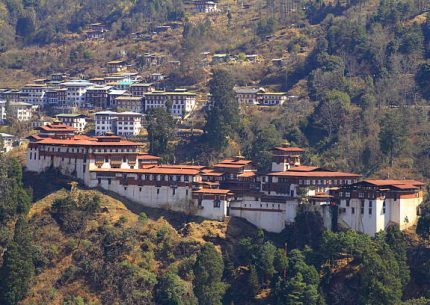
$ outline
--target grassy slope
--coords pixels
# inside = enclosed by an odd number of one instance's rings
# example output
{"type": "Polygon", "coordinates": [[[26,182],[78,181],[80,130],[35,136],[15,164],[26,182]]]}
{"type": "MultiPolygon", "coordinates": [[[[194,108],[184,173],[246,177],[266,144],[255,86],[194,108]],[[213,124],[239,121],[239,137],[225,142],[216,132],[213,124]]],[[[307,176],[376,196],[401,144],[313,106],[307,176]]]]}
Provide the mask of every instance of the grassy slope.
{"type": "MultiPolygon", "coordinates": [[[[122,216],[127,219],[126,227],[137,227],[142,226],[138,220],[138,216],[135,212],[145,211],[150,219],[144,226],[143,230],[154,232],[163,227],[168,227],[176,236],[176,240],[187,239],[202,243],[209,241],[214,242],[221,251],[227,251],[234,254],[239,239],[255,232],[255,227],[239,219],[233,219],[223,222],[213,221],[187,217],[181,214],[155,209],[148,209],[131,202],[124,203],[112,197],[95,190],[77,190],[84,194],[98,194],[101,198],[101,212],[97,215],[96,220],[90,222],[83,237],[88,233],[105,223],[115,224],[122,216]]],[[[57,282],[63,272],[73,263],[72,254],[65,250],[72,237],[64,234],[51,216],[49,209],[55,199],[65,197],[69,191],[62,189],[45,197],[34,204],[29,214],[30,224],[32,229],[34,244],[43,249],[47,253],[51,260],[48,266],[35,279],[28,297],[21,303],[26,305],[35,304],[61,304],[65,295],[79,295],[88,300],[98,301],[99,296],[87,286],[83,280],[78,280],[58,287],[57,282]]],[[[132,261],[139,258],[129,257],[132,261]]]]}

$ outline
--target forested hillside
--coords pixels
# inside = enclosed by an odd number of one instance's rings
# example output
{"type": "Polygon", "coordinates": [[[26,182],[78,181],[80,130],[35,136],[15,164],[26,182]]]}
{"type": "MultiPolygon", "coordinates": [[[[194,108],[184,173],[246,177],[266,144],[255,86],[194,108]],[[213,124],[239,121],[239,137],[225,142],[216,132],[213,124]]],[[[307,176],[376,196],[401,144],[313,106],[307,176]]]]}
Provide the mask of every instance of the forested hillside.
{"type": "Polygon", "coordinates": [[[1,0],[0,5],[0,22],[2,30],[0,36],[0,46],[3,51],[16,45],[25,44],[44,44],[63,41],[65,38],[64,34],[80,32],[91,23],[100,22],[107,24],[114,30],[114,37],[130,33],[140,27],[145,22],[149,23],[147,27],[169,20],[177,20],[183,17],[184,13],[181,1],[144,1],[112,0],[104,1],[100,0],[90,1],[54,1],[1,0]]]}

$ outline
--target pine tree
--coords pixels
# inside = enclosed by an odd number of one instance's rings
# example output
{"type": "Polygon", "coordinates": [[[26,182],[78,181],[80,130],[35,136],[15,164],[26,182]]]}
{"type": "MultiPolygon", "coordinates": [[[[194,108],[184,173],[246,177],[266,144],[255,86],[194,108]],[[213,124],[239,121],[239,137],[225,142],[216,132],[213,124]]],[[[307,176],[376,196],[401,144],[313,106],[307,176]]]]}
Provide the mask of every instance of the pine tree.
{"type": "Polygon", "coordinates": [[[197,258],[193,269],[194,269],[195,278],[193,282],[194,292],[199,302],[199,305],[220,305],[226,289],[226,284],[222,280],[224,265],[221,255],[216,250],[214,245],[210,243],[206,243],[202,248],[197,258]]]}
{"type": "Polygon", "coordinates": [[[258,275],[256,269],[254,265],[251,265],[249,271],[247,275],[247,286],[249,290],[250,296],[253,297],[256,295],[260,288],[259,282],[258,279],[258,275]]]}
{"type": "Polygon", "coordinates": [[[171,272],[168,272],[160,278],[156,287],[156,298],[157,304],[162,305],[197,305],[197,301],[191,288],[190,284],[182,280],[178,275],[171,272]]]}
{"type": "Polygon", "coordinates": [[[304,283],[302,274],[301,273],[297,273],[294,277],[289,280],[287,284],[287,294],[286,305],[307,305],[304,301],[304,297],[306,288],[306,284],[304,283]]]}
{"type": "Polygon", "coordinates": [[[213,102],[212,109],[207,114],[207,122],[205,128],[205,136],[207,141],[212,148],[218,151],[222,151],[227,146],[229,138],[233,138],[240,126],[239,106],[233,89],[234,87],[234,83],[231,76],[228,72],[221,70],[217,70],[213,72],[213,77],[209,83],[211,97],[213,102]]]}
{"type": "Polygon", "coordinates": [[[3,266],[0,271],[0,303],[6,305],[15,305],[25,297],[30,287],[30,282],[34,272],[33,258],[32,256],[33,250],[31,240],[30,232],[28,228],[26,220],[22,217],[20,217],[17,222],[15,228],[14,240],[8,245],[4,258],[3,266]]]}
{"type": "Polygon", "coordinates": [[[172,116],[165,109],[161,108],[155,108],[150,111],[148,115],[148,127],[147,127],[149,143],[150,143],[149,151],[151,154],[158,155],[165,161],[171,161],[173,158],[173,154],[174,152],[171,143],[175,138],[175,122],[172,116]]]}

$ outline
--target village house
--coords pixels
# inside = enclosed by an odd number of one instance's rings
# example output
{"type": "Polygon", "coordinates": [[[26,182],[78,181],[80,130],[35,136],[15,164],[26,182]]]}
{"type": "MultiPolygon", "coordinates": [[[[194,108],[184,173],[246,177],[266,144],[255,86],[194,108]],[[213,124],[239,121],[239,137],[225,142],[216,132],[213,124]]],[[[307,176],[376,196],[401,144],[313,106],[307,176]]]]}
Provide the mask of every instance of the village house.
{"type": "Polygon", "coordinates": [[[246,55],[245,56],[245,60],[248,62],[256,63],[257,62],[260,60],[260,56],[257,54],[248,54],[246,55]]]}
{"type": "Polygon", "coordinates": [[[193,2],[194,3],[194,7],[196,12],[205,13],[215,13],[219,11],[217,7],[217,3],[212,1],[202,0],[198,0],[193,2]]]}
{"type": "Polygon", "coordinates": [[[252,105],[256,105],[259,103],[258,94],[266,92],[264,88],[240,87],[235,87],[234,90],[235,91],[237,100],[240,105],[245,104],[252,105]]]}
{"type": "Polygon", "coordinates": [[[68,74],[62,73],[55,73],[51,74],[51,81],[60,82],[62,82],[66,80],[68,76],[66,75],[68,74]]]}
{"type": "Polygon", "coordinates": [[[51,120],[46,118],[42,118],[44,117],[33,120],[32,119],[31,125],[33,129],[37,129],[38,127],[45,126],[49,124],[51,124],[51,120]]]}
{"type": "Polygon", "coordinates": [[[128,79],[124,80],[118,81],[116,85],[115,84],[115,89],[121,90],[125,90],[130,91],[131,89],[131,87],[136,81],[128,79]]]}
{"type": "Polygon", "coordinates": [[[92,23],[94,24],[90,24],[88,29],[86,31],[86,37],[87,39],[102,40],[105,38],[105,33],[108,31],[106,26],[100,23],[92,23]]]}
{"type": "Polygon", "coordinates": [[[16,102],[20,101],[21,97],[21,91],[17,89],[0,89],[0,100],[8,101],[12,101],[16,102]]]}
{"type": "Polygon", "coordinates": [[[157,54],[153,53],[146,53],[141,57],[143,57],[143,61],[146,66],[158,66],[163,64],[166,60],[166,56],[164,55],[157,54]]]}
{"type": "Polygon", "coordinates": [[[109,61],[107,64],[107,73],[115,73],[122,72],[127,70],[127,65],[125,61],[121,60],[112,60],[114,61],[109,61]]]}
{"type": "Polygon", "coordinates": [[[216,53],[218,54],[213,54],[211,59],[211,64],[215,64],[228,62],[232,60],[232,59],[231,55],[223,53],[216,53]]]}
{"type": "Polygon", "coordinates": [[[55,117],[65,125],[72,127],[78,132],[83,133],[87,124],[86,117],[85,115],[81,114],[59,114],[55,117]]]}
{"type": "Polygon", "coordinates": [[[122,136],[138,136],[142,128],[142,114],[133,112],[123,112],[103,111],[95,113],[95,131],[96,135],[103,135],[110,134],[122,136]]]}
{"type": "Polygon", "coordinates": [[[130,92],[132,96],[143,97],[147,92],[151,92],[155,91],[155,88],[152,83],[135,83],[130,86],[130,92]]]}
{"type": "Polygon", "coordinates": [[[159,73],[152,73],[150,77],[151,82],[159,82],[164,80],[165,78],[163,74],[159,73]]]}
{"type": "Polygon", "coordinates": [[[111,111],[101,111],[95,113],[95,121],[94,119],[95,127],[95,135],[115,134],[116,122],[117,119],[116,114],[118,113],[111,111]]]}
{"type": "Polygon", "coordinates": [[[142,117],[143,117],[141,113],[131,112],[119,112],[115,115],[117,116],[115,131],[116,129],[116,135],[121,136],[127,137],[132,136],[136,136],[140,134],[142,127],[142,117]]]}
{"type": "Polygon", "coordinates": [[[184,90],[177,89],[171,92],[163,91],[156,91],[150,92],[145,94],[144,101],[144,108],[145,112],[153,108],[167,108],[167,103],[170,102],[171,104],[171,115],[178,117],[182,117],[193,110],[196,104],[196,94],[191,92],[184,91],[184,90]]]}
{"type": "Polygon", "coordinates": [[[8,102],[1,100],[0,101],[0,124],[6,124],[7,120],[6,103],[8,102]]]}
{"type": "Polygon", "coordinates": [[[259,105],[266,106],[278,106],[282,105],[286,102],[288,98],[286,93],[282,92],[266,92],[262,93],[258,93],[257,96],[258,101],[259,105]]]}
{"type": "Polygon", "coordinates": [[[120,96],[115,99],[115,104],[113,105],[117,110],[120,109],[133,112],[142,113],[144,109],[143,108],[143,97],[135,96],[120,96]]]}
{"type": "Polygon", "coordinates": [[[85,108],[90,108],[88,109],[96,108],[100,108],[105,109],[109,107],[109,92],[112,88],[112,86],[102,85],[95,85],[97,86],[92,86],[87,88],[85,95],[85,108]]]}
{"type": "Polygon", "coordinates": [[[108,104],[107,108],[109,109],[113,109],[116,108],[116,98],[123,96],[131,96],[131,93],[126,90],[122,90],[112,89],[108,92],[108,104]]]}
{"type": "Polygon", "coordinates": [[[7,153],[13,149],[13,148],[18,147],[21,143],[20,139],[12,135],[5,133],[0,133],[1,142],[1,152],[3,153],[7,153]]]}
{"type": "Polygon", "coordinates": [[[65,88],[60,88],[62,89],[57,88],[53,88],[53,89],[48,90],[45,92],[45,96],[46,106],[62,108],[63,106],[64,108],[66,103],[67,89],[65,88]]]}
{"type": "Polygon", "coordinates": [[[338,209],[338,222],[339,226],[352,229],[356,231],[368,234],[372,236],[379,231],[384,230],[390,225],[396,224],[402,230],[409,228],[417,222],[419,211],[419,206],[423,200],[423,191],[425,184],[421,182],[413,180],[365,180],[349,185],[345,185],[332,192],[335,198],[338,209]]]}
{"type": "Polygon", "coordinates": [[[46,91],[50,89],[45,85],[47,84],[28,84],[21,88],[20,99],[22,102],[30,104],[40,106],[38,107],[43,108],[45,104],[46,100],[45,99],[45,95],[46,91]]]}
{"type": "Polygon", "coordinates": [[[89,82],[93,83],[95,85],[103,85],[107,82],[106,81],[104,77],[95,77],[90,79],[89,78],[89,82]]]}
{"type": "Polygon", "coordinates": [[[10,116],[15,119],[21,122],[31,121],[33,115],[34,109],[32,104],[21,102],[10,102],[9,106],[11,111],[11,112],[10,116]]]}
{"type": "Polygon", "coordinates": [[[93,86],[93,84],[85,80],[73,80],[71,81],[65,82],[60,85],[61,87],[66,89],[66,103],[65,107],[70,108],[81,108],[85,105],[86,93],[87,89],[92,86],[93,86]]]}

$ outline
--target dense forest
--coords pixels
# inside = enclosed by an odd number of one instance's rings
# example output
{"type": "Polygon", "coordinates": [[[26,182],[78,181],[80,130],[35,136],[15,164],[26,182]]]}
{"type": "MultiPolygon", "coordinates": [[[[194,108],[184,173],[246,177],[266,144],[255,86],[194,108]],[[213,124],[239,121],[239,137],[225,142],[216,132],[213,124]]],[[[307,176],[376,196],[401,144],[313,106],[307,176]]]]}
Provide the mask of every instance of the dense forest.
{"type": "Polygon", "coordinates": [[[0,36],[0,50],[5,50],[15,45],[30,44],[44,44],[64,41],[64,33],[78,33],[91,23],[101,22],[107,25],[112,29],[114,37],[130,33],[143,23],[148,23],[148,28],[165,21],[173,21],[182,18],[184,14],[181,1],[162,1],[158,0],[152,1],[141,1],[115,0],[103,1],[99,0],[93,1],[54,1],[1,0],[0,5],[0,23],[2,30],[0,36]]]}

